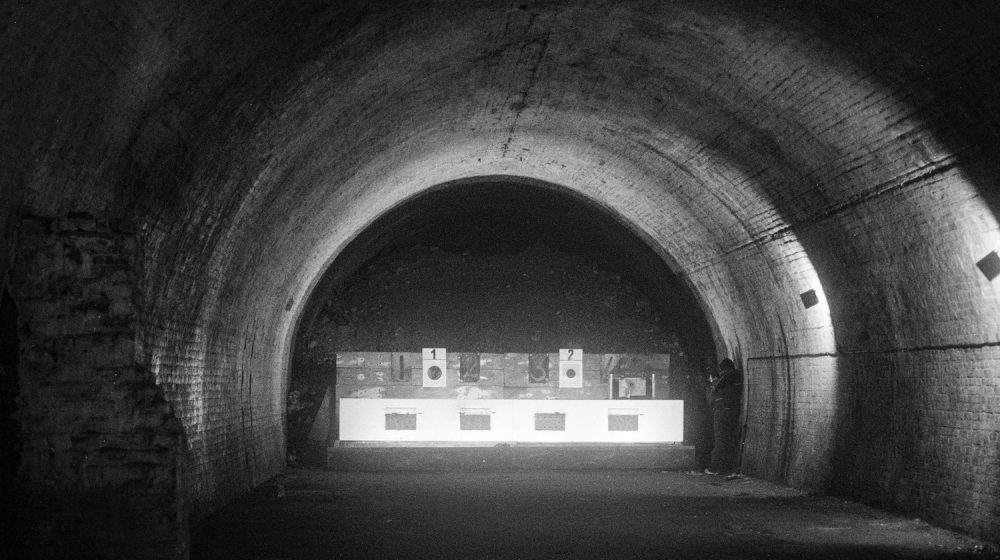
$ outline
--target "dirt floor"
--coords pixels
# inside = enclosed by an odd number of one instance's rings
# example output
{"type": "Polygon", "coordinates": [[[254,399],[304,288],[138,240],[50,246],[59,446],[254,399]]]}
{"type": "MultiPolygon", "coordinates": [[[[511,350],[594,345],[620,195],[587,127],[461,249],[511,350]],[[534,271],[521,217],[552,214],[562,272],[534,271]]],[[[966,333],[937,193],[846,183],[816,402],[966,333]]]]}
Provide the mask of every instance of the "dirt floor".
{"type": "Polygon", "coordinates": [[[930,526],[919,520],[902,518],[834,498],[815,496],[750,478],[735,479],[658,470],[455,473],[426,472],[406,473],[339,472],[293,467],[286,473],[236,501],[193,529],[193,560],[362,559],[574,559],[597,558],[661,559],[760,558],[864,559],[997,558],[995,551],[981,542],[930,526]]]}

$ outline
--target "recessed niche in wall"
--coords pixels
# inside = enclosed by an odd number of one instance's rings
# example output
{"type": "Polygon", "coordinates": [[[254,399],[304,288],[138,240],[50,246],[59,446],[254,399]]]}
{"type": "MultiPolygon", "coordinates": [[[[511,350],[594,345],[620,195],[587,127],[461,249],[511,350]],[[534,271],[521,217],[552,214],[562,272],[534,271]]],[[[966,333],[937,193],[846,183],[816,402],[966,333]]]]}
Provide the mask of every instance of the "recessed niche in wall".
{"type": "Polygon", "coordinates": [[[393,381],[402,382],[410,382],[412,378],[412,368],[406,365],[403,354],[399,354],[398,357],[398,362],[394,360],[391,372],[391,377],[393,381]]]}
{"type": "Polygon", "coordinates": [[[529,354],[529,358],[528,379],[529,383],[545,383],[548,381],[549,369],[549,358],[547,354],[529,354]]]}
{"type": "Polygon", "coordinates": [[[638,427],[639,413],[637,409],[609,409],[608,414],[608,431],[638,431],[638,427]]]}
{"type": "Polygon", "coordinates": [[[565,431],[565,421],[566,415],[563,413],[535,413],[535,431],[565,431]]]}
{"type": "Polygon", "coordinates": [[[460,430],[467,431],[467,430],[476,431],[487,431],[491,430],[491,411],[482,409],[464,409],[460,411],[460,430]]]}
{"type": "Polygon", "coordinates": [[[982,259],[976,263],[977,266],[990,282],[991,281],[1000,275],[1000,258],[996,251],[992,251],[982,259]]]}
{"type": "Polygon", "coordinates": [[[810,308],[818,304],[819,300],[815,290],[811,289],[807,291],[800,294],[800,297],[805,308],[810,308]]]}
{"type": "Polygon", "coordinates": [[[385,415],[385,430],[416,430],[416,422],[417,418],[415,410],[405,409],[399,409],[397,410],[386,410],[385,415]]]}
{"type": "Polygon", "coordinates": [[[480,378],[480,357],[479,353],[462,353],[460,356],[460,368],[459,377],[462,382],[478,382],[480,378]]]}

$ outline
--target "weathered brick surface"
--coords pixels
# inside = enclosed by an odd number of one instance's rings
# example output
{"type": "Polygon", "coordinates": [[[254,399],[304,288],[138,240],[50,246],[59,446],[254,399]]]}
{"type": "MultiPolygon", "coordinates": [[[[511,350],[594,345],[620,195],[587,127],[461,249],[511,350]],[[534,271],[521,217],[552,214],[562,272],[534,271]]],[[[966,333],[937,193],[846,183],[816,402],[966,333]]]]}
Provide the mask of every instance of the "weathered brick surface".
{"type": "Polygon", "coordinates": [[[186,519],[179,465],[182,429],[151,372],[136,361],[135,343],[137,246],[134,233],[123,224],[96,219],[88,214],[74,214],[54,219],[27,217],[21,221],[13,288],[19,307],[21,356],[19,362],[20,382],[21,462],[17,505],[23,508],[20,553],[45,557],[84,555],[96,549],[120,557],[151,558],[184,558],[187,552],[186,519]]]}
{"type": "Polygon", "coordinates": [[[748,472],[777,481],[834,492],[920,516],[929,521],[983,535],[996,535],[1000,527],[1000,518],[990,512],[997,511],[1000,485],[990,472],[1000,459],[997,443],[1000,432],[1000,380],[996,374],[1000,365],[1000,351],[994,346],[982,348],[959,348],[852,354],[834,357],[751,359],[748,366],[747,433],[743,463],[748,472]]]}
{"type": "Polygon", "coordinates": [[[160,299],[145,316],[140,333],[140,353],[151,368],[185,429],[185,446],[182,459],[192,518],[196,520],[277,473],[284,464],[284,379],[276,373],[283,367],[275,363],[277,353],[264,337],[271,332],[265,326],[273,323],[242,312],[242,308],[228,306],[220,311],[207,306],[216,296],[208,274],[186,278],[183,270],[173,269],[155,283],[146,283],[147,289],[164,288],[160,299]]]}
{"type": "Polygon", "coordinates": [[[1000,400],[1000,349],[996,345],[980,348],[931,349],[881,354],[859,354],[846,357],[841,378],[851,399],[840,413],[844,425],[834,461],[834,490],[914,513],[933,522],[964,529],[982,535],[1000,535],[1000,482],[992,473],[1000,459],[1000,400]]]}
{"type": "Polygon", "coordinates": [[[838,399],[840,359],[832,357],[774,358],[752,358],[748,361],[746,374],[747,394],[745,421],[746,436],[743,451],[743,467],[747,472],[795,486],[827,490],[831,483],[833,454],[838,435],[838,418],[844,409],[838,399]]]}

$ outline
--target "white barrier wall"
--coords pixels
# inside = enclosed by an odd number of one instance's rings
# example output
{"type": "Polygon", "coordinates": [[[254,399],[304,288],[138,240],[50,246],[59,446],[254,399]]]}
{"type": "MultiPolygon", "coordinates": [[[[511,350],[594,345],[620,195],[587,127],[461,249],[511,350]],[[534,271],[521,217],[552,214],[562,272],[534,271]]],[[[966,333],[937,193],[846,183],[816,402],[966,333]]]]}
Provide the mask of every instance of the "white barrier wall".
{"type": "Polygon", "coordinates": [[[683,438],[683,400],[598,400],[386,399],[341,398],[340,411],[340,441],[406,442],[480,442],[601,443],[658,443],[681,442],[683,438]]]}

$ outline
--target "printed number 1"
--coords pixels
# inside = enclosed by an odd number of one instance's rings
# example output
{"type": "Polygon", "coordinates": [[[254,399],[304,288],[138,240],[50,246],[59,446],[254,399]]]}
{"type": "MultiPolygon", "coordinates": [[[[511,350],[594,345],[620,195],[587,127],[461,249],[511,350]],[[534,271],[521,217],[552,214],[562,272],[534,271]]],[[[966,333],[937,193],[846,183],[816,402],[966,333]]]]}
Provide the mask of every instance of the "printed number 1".
{"type": "Polygon", "coordinates": [[[432,349],[432,359],[436,359],[436,348],[434,349],[432,349]]]}

